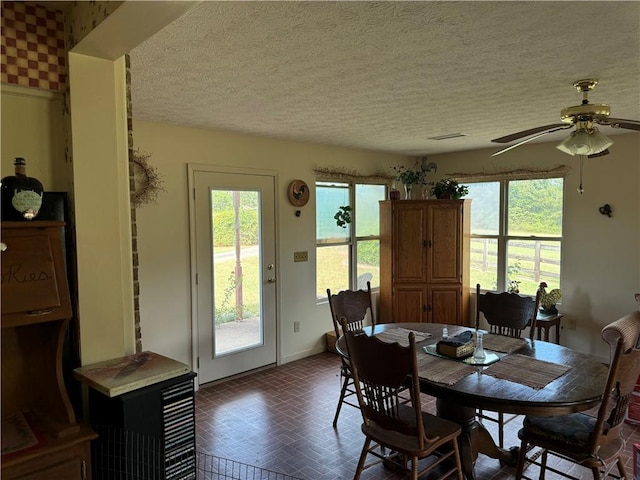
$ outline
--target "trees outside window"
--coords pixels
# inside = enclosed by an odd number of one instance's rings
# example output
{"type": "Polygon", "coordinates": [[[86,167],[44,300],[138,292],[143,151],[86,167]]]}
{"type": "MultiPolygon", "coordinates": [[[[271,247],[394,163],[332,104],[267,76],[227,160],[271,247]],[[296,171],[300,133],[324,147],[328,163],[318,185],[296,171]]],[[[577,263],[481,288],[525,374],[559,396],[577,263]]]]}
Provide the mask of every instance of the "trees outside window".
{"type": "Polygon", "coordinates": [[[542,179],[508,180],[468,183],[469,193],[468,198],[472,198],[471,217],[471,249],[470,276],[472,289],[478,282],[483,290],[506,291],[515,281],[521,294],[534,295],[541,281],[559,288],[561,261],[563,199],[563,178],[546,178],[542,179]]]}

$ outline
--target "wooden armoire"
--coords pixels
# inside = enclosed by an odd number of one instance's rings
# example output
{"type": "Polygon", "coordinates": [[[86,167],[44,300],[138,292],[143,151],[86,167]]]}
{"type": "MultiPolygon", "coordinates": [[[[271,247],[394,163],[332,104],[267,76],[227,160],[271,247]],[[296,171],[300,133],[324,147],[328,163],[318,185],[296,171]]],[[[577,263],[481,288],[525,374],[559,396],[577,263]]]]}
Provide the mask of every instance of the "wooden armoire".
{"type": "Polygon", "coordinates": [[[65,334],[72,316],[72,310],[62,245],[63,221],[35,221],[28,222],[2,222],[2,248],[1,259],[2,273],[1,292],[2,360],[1,367],[2,393],[2,443],[1,479],[40,480],[84,480],[91,476],[90,441],[97,436],[90,428],[77,422],[64,382],[62,368],[62,351],[65,334]]]}
{"type": "Polygon", "coordinates": [[[469,310],[470,290],[469,281],[470,227],[471,200],[389,200],[380,202],[380,270],[379,323],[400,322],[425,322],[470,325],[469,310]]]}

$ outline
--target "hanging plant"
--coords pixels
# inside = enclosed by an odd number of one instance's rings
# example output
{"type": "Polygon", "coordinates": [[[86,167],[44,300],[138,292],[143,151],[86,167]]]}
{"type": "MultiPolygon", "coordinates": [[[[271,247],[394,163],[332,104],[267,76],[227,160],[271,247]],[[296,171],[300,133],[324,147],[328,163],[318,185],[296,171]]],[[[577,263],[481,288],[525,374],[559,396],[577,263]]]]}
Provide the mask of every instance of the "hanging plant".
{"type": "Polygon", "coordinates": [[[340,206],[337,213],[334,216],[337,226],[344,228],[346,228],[347,224],[350,224],[352,220],[351,214],[352,208],[351,206],[340,206]]]}

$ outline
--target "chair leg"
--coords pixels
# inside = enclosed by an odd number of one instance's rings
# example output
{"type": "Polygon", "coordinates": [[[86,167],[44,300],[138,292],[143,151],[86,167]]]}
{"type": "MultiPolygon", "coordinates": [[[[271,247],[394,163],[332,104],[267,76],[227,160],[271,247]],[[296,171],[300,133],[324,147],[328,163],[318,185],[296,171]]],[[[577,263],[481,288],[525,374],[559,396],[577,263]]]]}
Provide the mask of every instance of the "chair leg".
{"type": "Polygon", "coordinates": [[[418,457],[412,455],[411,460],[411,480],[418,480],[418,457]]]}
{"type": "Polygon", "coordinates": [[[463,480],[463,473],[460,455],[458,442],[457,438],[452,439],[452,443],[454,454],[454,458],[457,470],[457,476],[458,480],[463,480]]]}
{"type": "Polygon", "coordinates": [[[600,480],[603,478],[600,474],[600,472],[599,468],[595,467],[594,467],[590,470],[592,470],[593,478],[595,480],[600,480]]]}
{"type": "Polygon", "coordinates": [[[359,460],[356,471],[354,475],[354,480],[359,480],[362,471],[364,467],[365,461],[368,454],[369,447],[371,442],[371,440],[368,436],[365,440],[359,460]]]}
{"type": "Polygon", "coordinates": [[[516,480],[522,480],[523,473],[527,459],[526,454],[527,454],[528,444],[524,439],[521,443],[516,472],[515,477],[516,480]]]}
{"type": "Polygon", "coordinates": [[[338,419],[341,409],[346,393],[348,385],[350,381],[350,377],[345,374],[342,387],[333,422],[333,427],[336,428],[338,419]]]}
{"type": "Polygon", "coordinates": [[[500,448],[504,448],[504,415],[501,411],[498,414],[498,428],[499,446],[500,448]]]}
{"type": "Polygon", "coordinates": [[[544,480],[545,478],[547,462],[548,454],[548,450],[544,449],[542,454],[541,456],[541,460],[540,473],[539,480],[544,480]]]}
{"type": "Polygon", "coordinates": [[[617,457],[617,465],[619,473],[621,479],[624,479],[631,478],[627,476],[625,467],[621,457],[617,457]]]}

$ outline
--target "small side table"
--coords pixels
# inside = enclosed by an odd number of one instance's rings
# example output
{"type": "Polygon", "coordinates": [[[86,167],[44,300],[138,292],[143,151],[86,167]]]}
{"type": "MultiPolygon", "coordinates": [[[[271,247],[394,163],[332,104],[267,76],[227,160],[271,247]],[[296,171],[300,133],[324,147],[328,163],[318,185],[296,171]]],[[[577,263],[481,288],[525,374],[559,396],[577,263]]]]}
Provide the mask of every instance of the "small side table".
{"type": "Polygon", "coordinates": [[[544,341],[549,342],[549,330],[555,325],[555,343],[560,345],[561,318],[562,320],[563,315],[559,313],[552,314],[544,313],[539,311],[536,318],[537,339],[542,341],[542,330],[544,330],[544,341]]]}

